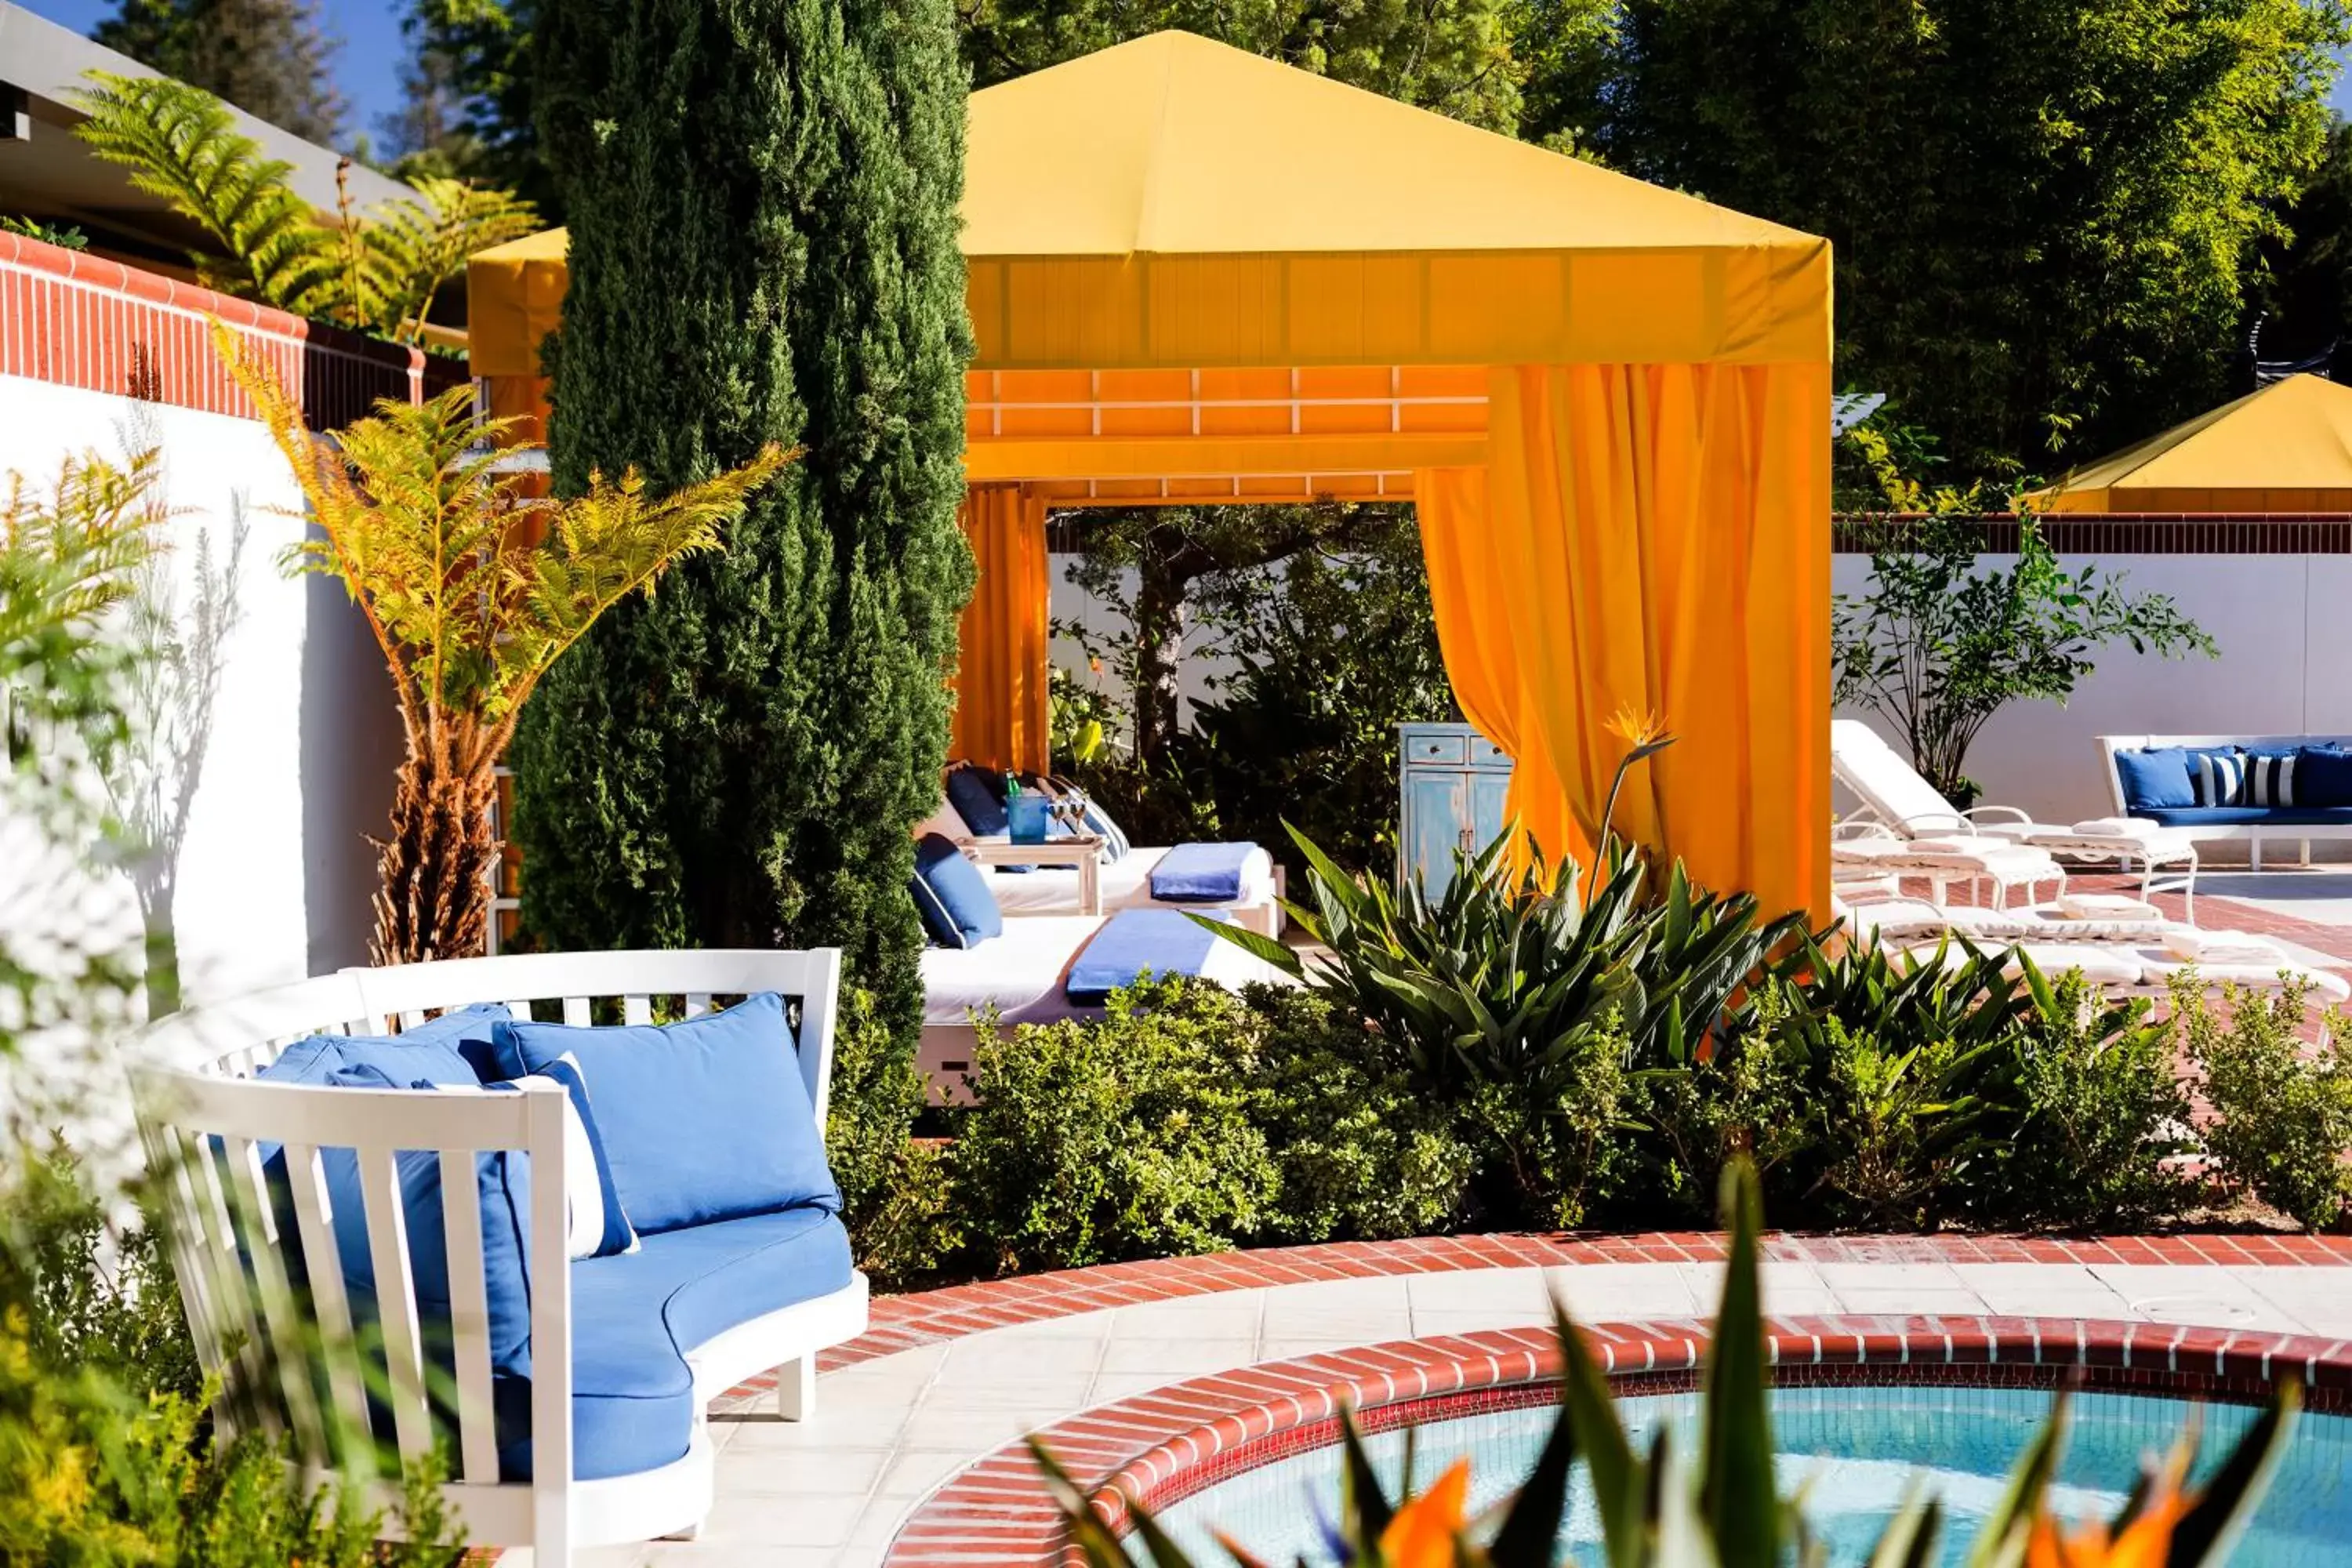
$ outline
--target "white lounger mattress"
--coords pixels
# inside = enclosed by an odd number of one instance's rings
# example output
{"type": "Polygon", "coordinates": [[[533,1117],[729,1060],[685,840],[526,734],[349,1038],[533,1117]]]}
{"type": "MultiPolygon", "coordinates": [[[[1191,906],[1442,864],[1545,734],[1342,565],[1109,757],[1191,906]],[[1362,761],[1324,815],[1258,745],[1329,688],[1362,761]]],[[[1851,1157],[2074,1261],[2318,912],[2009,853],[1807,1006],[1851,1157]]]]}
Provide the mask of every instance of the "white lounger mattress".
{"type": "MultiPolygon", "coordinates": [[[[1136,847],[1118,861],[1097,867],[1097,884],[1104,913],[1147,907],[1205,910],[1212,908],[1273,908],[1276,898],[1274,863],[1268,851],[1256,847],[1245,858],[1242,878],[1242,897],[1229,904],[1205,904],[1192,900],[1167,902],[1152,898],[1150,875],[1169,850],[1167,847],[1136,847]]],[[[1078,907],[1079,872],[1074,867],[1039,867],[1025,872],[988,871],[989,885],[1001,910],[1008,915],[1074,914],[1078,907]]]]}
{"type": "MultiPolygon", "coordinates": [[[[993,1005],[1003,1024],[1045,1023],[1066,1018],[1100,1016],[1101,1008],[1073,1006],[1064,994],[1064,980],[1077,953],[1108,917],[1045,915],[1006,921],[1003,934],[968,949],[927,948],[921,955],[926,1026],[969,1025],[974,1013],[993,1005]]],[[[1231,942],[1216,938],[1204,961],[1202,977],[1234,989],[1256,982],[1289,984],[1289,976],[1231,942]]]]}

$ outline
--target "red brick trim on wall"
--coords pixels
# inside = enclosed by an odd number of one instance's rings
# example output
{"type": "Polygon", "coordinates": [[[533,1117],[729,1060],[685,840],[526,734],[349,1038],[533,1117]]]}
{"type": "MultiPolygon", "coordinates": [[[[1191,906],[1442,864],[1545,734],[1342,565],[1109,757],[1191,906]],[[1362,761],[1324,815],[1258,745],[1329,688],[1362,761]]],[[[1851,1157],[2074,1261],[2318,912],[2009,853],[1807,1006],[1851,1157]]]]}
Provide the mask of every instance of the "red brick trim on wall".
{"type": "Polygon", "coordinates": [[[387,396],[413,403],[468,378],[465,365],[109,260],[0,232],[0,374],[244,418],[254,417],[250,405],[216,359],[205,318],[215,315],[262,353],[295,394],[314,429],[349,423],[387,396]]]}
{"type": "MultiPolygon", "coordinates": [[[[1524,1329],[1400,1342],[1253,1366],[1173,1385],[1070,1417],[1037,1434],[1089,1493],[1097,1511],[1118,1530],[1129,1527],[1131,1503],[1160,1508],[1237,1472],[1334,1441],[1339,1410],[1351,1406],[1372,1429],[1546,1402],[1560,1361],[1549,1330],[1524,1329]]],[[[1777,1381],[1790,1383],[1932,1383],[2041,1387],[2077,1382],[2085,1386],[2210,1399],[2262,1400],[2279,1376],[2303,1379],[2311,1409],[2340,1412],[2352,1405],[2352,1344],[2292,1336],[2158,1324],[1972,1317],[1802,1317],[1767,1321],[1768,1342],[1777,1381]]],[[[1024,1442],[1006,1446],[950,1480],[909,1517],[888,1550],[887,1568],[1079,1568],[1024,1442]]],[[[1623,1394],[1688,1389],[1703,1358],[1708,1325],[1692,1319],[1592,1327],[1588,1340],[1623,1394]]]]}
{"type": "MultiPolygon", "coordinates": [[[[2042,534],[2061,554],[2175,554],[2285,555],[2352,553],[2352,516],[2338,514],[2047,514],[2040,520],[2042,534]]],[[[1832,518],[1833,552],[1867,555],[1913,518],[1848,514],[1832,518]]],[[[2019,521],[2013,514],[1992,514],[1977,519],[1983,551],[1998,553],[2014,552],[2018,545],[2019,521]]]]}

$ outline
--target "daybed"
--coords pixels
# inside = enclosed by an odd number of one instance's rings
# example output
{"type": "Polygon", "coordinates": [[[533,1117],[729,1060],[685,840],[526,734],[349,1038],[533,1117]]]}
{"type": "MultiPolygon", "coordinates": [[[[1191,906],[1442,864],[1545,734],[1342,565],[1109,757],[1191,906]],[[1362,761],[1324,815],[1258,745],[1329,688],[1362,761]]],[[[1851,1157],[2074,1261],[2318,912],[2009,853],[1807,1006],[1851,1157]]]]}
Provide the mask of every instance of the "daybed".
{"type": "Polygon", "coordinates": [[[2265,840],[2295,840],[2301,863],[2308,864],[2311,841],[2352,839],[2352,735],[2117,734],[2097,737],[2113,801],[2119,812],[2177,830],[2198,841],[2245,842],[2252,868],[2262,870],[2265,840]]]}
{"type": "MultiPolygon", "coordinates": [[[[940,809],[916,830],[918,837],[935,831],[966,847],[987,844],[991,886],[1003,914],[1017,917],[1117,913],[1126,909],[1160,908],[1230,910],[1240,923],[1266,936],[1278,937],[1283,926],[1281,868],[1264,847],[1242,845],[1237,881],[1230,897],[1165,899],[1155,896],[1153,881],[1177,847],[1131,846],[1108,814],[1066,781],[1032,775],[1022,780],[1025,790],[1084,814],[1079,826],[1102,842],[1093,876],[1098,899],[1095,910],[1084,908],[1080,872],[1066,865],[1003,866],[1017,851],[1004,847],[1010,837],[1001,778],[968,764],[955,764],[947,771],[940,809]]],[[[1057,824],[1055,834],[1071,831],[1057,824]]]]}
{"type": "Polygon", "coordinates": [[[2037,823],[2019,808],[1996,805],[1958,809],[1870,726],[1860,721],[1843,720],[1832,721],[1832,765],[1836,777],[1860,799],[1872,817],[1906,838],[1937,837],[1959,833],[2008,841],[2081,860],[2113,863],[2127,874],[2136,865],[2142,874],[2141,898],[2161,891],[2183,891],[2193,920],[2197,851],[2188,832],[2126,816],[2059,826],[2037,823]],[[2158,883],[2158,873],[2168,867],[2178,873],[2158,883]]]}
{"type": "Polygon", "coordinates": [[[712,951],[509,956],[344,972],[161,1020],[138,1039],[131,1073],[142,1133],[166,1200],[174,1268],[199,1358],[225,1384],[224,1422],[287,1435],[308,1478],[354,1472],[371,1509],[398,1501],[396,1468],[447,1441],[453,1474],[443,1494],[476,1544],[531,1546],[539,1564],[566,1564],[572,1548],[690,1533],[714,1500],[707,1405],[753,1373],[778,1367],[777,1407],[786,1420],[813,1415],[814,1354],[864,1331],[867,1285],[852,1262],[822,1143],[839,967],[838,953],[712,951]],[[551,1003],[566,1025],[587,1026],[600,1003],[634,1026],[673,1005],[688,1020],[664,1030],[515,1027],[551,1003]],[[464,1078],[511,1050],[530,1069],[505,1092],[464,1078]],[[612,1089],[591,1113],[580,1081],[612,1089]]]}

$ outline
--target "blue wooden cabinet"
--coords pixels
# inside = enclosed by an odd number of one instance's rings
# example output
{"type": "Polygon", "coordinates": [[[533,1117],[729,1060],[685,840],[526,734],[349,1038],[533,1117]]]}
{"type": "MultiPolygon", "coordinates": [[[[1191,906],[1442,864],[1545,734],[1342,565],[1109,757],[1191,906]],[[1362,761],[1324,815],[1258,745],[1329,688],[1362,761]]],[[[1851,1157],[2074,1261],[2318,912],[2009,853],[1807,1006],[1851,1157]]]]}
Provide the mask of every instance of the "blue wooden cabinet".
{"type": "Polygon", "coordinates": [[[1502,832],[1506,819],[1505,801],[1512,767],[1511,759],[1465,723],[1417,723],[1400,726],[1400,880],[1418,877],[1428,897],[1441,897],[1453,876],[1454,852],[1482,848],[1502,832]]]}

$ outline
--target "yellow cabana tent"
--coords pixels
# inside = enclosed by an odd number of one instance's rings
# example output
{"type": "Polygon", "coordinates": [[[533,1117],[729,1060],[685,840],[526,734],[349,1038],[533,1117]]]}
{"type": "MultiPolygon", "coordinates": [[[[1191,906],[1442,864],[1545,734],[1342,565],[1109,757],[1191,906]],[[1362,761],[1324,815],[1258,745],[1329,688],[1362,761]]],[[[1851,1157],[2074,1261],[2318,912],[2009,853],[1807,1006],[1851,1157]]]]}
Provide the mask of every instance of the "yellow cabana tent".
{"type": "Polygon", "coordinates": [[[2026,499],[2048,510],[2060,512],[2243,514],[2352,512],[2352,389],[2311,374],[2294,374],[2070,473],[2056,484],[2026,499]]]}
{"type": "MultiPolygon", "coordinates": [[[[1515,809],[1548,851],[1587,853],[1621,745],[1612,716],[1654,711],[1682,741],[1629,784],[1617,823],[1648,843],[1667,845],[1713,886],[1753,889],[1768,907],[1827,910],[1829,244],[1182,33],[1167,31],[972,95],[962,237],[977,354],[968,375],[967,528],[982,576],[964,626],[956,751],[992,764],[1042,769],[1045,762],[1045,510],[1050,506],[1346,497],[1417,501],[1448,670],[1465,713],[1515,760],[1515,809]]],[[[534,404],[538,339],[557,322],[564,284],[561,232],[485,251],[469,270],[474,366],[502,409],[534,404]]]]}

